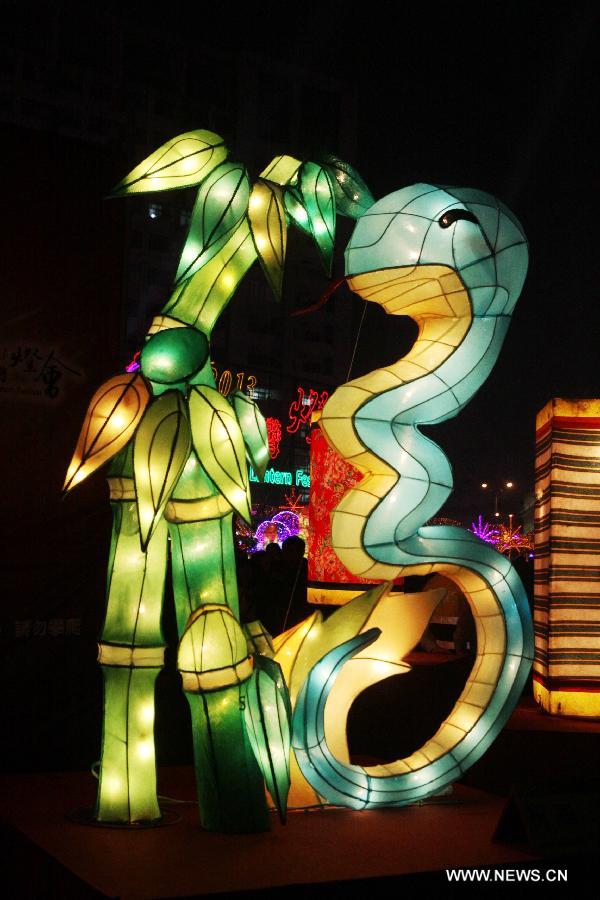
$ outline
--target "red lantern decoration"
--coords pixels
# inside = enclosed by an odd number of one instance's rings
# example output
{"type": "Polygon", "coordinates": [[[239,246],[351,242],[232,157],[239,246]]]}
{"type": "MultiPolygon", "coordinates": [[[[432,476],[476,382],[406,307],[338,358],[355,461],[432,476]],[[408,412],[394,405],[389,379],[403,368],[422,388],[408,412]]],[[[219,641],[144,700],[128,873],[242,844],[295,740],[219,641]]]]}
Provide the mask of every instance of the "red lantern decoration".
{"type": "MultiPolygon", "coordinates": [[[[339,456],[328,444],[318,423],[319,412],[314,417],[311,431],[310,472],[311,486],[309,507],[308,558],[308,602],[315,604],[326,604],[343,605],[372,586],[375,582],[351,574],[340,561],[331,546],[331,530],[330,521],[331,513],[347,491],[362,479],[363,475],[339,456]]],[[[401,577],[397,583],[404,583],[401,577]]]]}
{"type": "MultiPolygon", "coordinates": [[[[289,417],[290,423],[286,429],[291,434],[295,433],[299,430],[301,426],[310,424],[313,413],[322,410],[329,396],[328,391],[320,391],[310,388],[307,395],[302,386],[297,386],[297,398],[290,404],[289,411],[289,417]]],[[[309,438],[306,442],[310,443],[309,438]]]]}
{"type": "Polygon", "coordinates": [[[273,460],[276,459],[280,452],[280,445],[282,438],[282,426],[279,419],[272,417],[267,417],[266,420],[267,434],[270,458],[273,460]]]}

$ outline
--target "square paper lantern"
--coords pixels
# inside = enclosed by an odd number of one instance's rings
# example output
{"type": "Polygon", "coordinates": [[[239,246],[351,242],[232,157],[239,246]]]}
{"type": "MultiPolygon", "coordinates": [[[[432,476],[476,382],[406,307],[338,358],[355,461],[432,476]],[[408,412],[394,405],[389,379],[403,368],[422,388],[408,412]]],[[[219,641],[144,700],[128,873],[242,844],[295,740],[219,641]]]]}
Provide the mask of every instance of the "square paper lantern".
{"type": "Polygon", "coordinates": [[[600,716],[600,439],[600,400],[575,400],[553,399],[538,414],[536,424],[535,592],[534,597],[535,645],[534,677],[534,697],[548,713],[573,716],[600,716]]]}

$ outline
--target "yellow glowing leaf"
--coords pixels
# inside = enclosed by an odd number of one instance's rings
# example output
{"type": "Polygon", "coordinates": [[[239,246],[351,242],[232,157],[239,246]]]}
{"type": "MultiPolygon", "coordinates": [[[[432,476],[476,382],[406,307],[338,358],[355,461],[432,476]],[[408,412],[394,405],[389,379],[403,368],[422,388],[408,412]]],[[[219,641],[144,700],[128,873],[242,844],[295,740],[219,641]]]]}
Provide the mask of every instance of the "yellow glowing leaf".
{"type": "Polygon", "coordinates": [[[274,158],[271,162],[260,174],[260,178],[274,183],[280,185],[284,185],[295,181],[297,177],[297,173],[301,165],[301,161],[294,158],[288,155],[282,155],[274,158]]]}
{"type": "Polygon", "coordinates": [[[287,226],[282,191],[280,187],[272,183],[260,180],[254,186],[251,194],[248,213],[253,237],[259,260],[269,283],[277,298],[281,298],[287,239],[287,226]]]}
{"type": "MultiPolygon", "coordinates": [[[[335,647],[373,627],[379,628],[383,634],[362,653],[357,654],[355,659],[363,658],[384,663],[399,663],[418,641],[425,628],[433,610],[445,594],[444,588],[412,594],[392,593],[392,581],[373,587],[340,608],[324,622],[319,611],[285,633],[274,638],[275,659],[281,665],[293,704],[309,672],[318,660],[335,647]]],[[[374,681],[382,678],[382,672],[373,667],[374,681]]]]}
{"type": "Polygon", "coordinates": [[[183,397],[178,391],[172,390],[164,393],[149,406],[135,435],[134,448],[134,472],[142,548],[145,548],[160,518],[188,458],[191,447],[191,436],[187,406],[183,397]]]}
{"type": "Polygon", "coordinates": [[[302,661],[306,655],[313,663],[319,658],[318,649],[321,645],[318,641],[323,620],[321,610],[316,610],[309,617],[273,639],[275,659],[281,667],[285,681],[289,688],[292,705],[294,705],[299,690],[304,680],[305,675],[302,661]],[[303,671],[301,677],[296,677],[295,669],[300,658],[303,671]],[[317,648],[316,657],[311,651],[316,643],[317,648]]]}
{"type": "MultiPolygon", "coordinates": [[[[316,628],[307,632],[307,639],[303,639],[298,647],[293,667],[287,679],[291,697],[294,701],[308,673],[315,663],[333,648],[355,636],[363,629],[373,610],[390,591],[392,585],[388,582],[372,588],[339,609],[324,622],[315,622],[316,628]]],[[[274,643],[276,651],[275,659],[283,665],[279,653],[279,646],[276,639],[274,643]]]]}
{"type": "Polygon", "coordinates": [[[228,152],[223,140],[218,134],[204,130],[194,130],[178,136],[169,140],[137,166],[115,187],[109,196],[114,197],[135,193],[145,193],[183,188],[195,185],[202,181],[213,169],[227,158],[228,152]]]}
{"type": "Polygon", "coordinates": [[[207,386],[198,385],[193,388],[189,398],[192,437],[194,448],[206,472],[220,492],[240,516],[251,523],[249,484],[244,441],[238,420],[230,404],[218,391],[207,386]]]}
{"type": "MultiPolygon", "coordinates": [[[[343,666],[330,693],[325,710],[325,731],[329,748],[336,758],[345,762],[350,761],[346,729],[347,715],[356,697],[369,686],[395,674],[404,674],[410,670],[410,666],[401,662],[420,639],[435,609],[447,592],[444,588],[408,594],[391,593],[391,582],[370,591],[336,611],[324,624],[318,645],[319,655],[345,641],[362,619],[360,633],[376,627],[380,633],[376,640],[357,654],[343,666]],[[353,602],[356,606],[356,613],[351,609],[353,602]]],[[[303,675],[299,666],[298,674],[303,675]]]]}
{"type": "Polygon", "coordinates": [[[149,392],[142,377],[138,375],[122,374],[107,381],[94,395],[89,405],[72,460],[68,469],[63,489],[65,492],[83,480],[100,466],[109,460],[128,443],[135,431],[149,400],[149,392]]]}

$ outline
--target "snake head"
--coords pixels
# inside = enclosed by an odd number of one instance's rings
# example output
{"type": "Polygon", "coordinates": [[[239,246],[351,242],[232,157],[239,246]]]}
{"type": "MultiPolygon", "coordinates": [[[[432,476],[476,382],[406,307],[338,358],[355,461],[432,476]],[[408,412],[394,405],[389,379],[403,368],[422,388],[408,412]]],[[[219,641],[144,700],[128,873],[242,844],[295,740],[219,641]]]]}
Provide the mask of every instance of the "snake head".
{"type": "Polygon", "coordinates": [[[528,265],[527,242],[521,225],[511,211],[492,195],[473,189],[435,186],[421,183],[393,192],[372,205],[358,220],[345,253],[346,274],[350,287],[365,298],[382,303],[390,313],[412,315],[417,303],[435,296],[450,296],[457,277],[468,296],[473,317],[510,315],[522,289],[528,265]]]}

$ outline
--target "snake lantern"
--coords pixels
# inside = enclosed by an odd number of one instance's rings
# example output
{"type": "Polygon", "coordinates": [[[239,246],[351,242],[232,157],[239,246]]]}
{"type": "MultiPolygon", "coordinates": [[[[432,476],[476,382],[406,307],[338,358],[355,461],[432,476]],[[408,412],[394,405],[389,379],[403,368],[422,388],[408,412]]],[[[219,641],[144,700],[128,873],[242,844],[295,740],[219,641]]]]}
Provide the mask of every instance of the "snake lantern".
{"type": "Polygon", "coordinates": [[[443,790],[481,756],[504,725],[521,692],[532,661],[533,645],[530,611],[524,588],[509,560],[470,532],[454,526],[426,526],[452,491],[452,472],[444,452],[418,430],[421,425],[435,425],[458,414],[487,378],[497,359],[527,272],[528,250],[522,227],[512,213],[494,197],[477,190],[418,184],[393,192],[361,212],[345,253],[346,278],[351,289],[368,301],[380,304],[388,314],[410,316],[418,324],[418,336],[410,352],[396,363],[379,368],[338,388],[324,407],[320,426],[332,447],[365,476],[347,492],[332,514],[332,547],[351,573],[371,579],[391,579],[400,575],[442,573],[457,585],[469,602],[477,627],[477,652],[472,671],[455,706],[433,736],[410,757],[382,766],[362,767],[338,760],[328,745],[325,710],[328,698],[346,663],[376,640],[378,632],[369,628],[329,651],[311,670],[299,694],[295,710],[293,745],[300,769],[315,790],[329,802],[358,809],[405,805],[443,790]]]}

